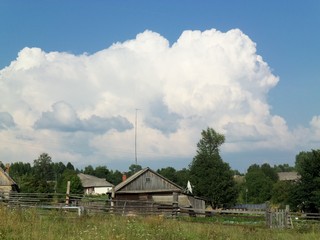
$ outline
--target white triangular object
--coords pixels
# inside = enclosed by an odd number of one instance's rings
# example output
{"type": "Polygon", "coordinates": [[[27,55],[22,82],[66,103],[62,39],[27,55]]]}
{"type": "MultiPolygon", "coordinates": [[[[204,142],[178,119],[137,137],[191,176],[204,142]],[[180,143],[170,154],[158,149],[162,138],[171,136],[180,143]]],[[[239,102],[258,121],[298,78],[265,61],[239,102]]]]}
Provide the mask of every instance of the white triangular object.
{"type": "Polygon", "coordinates": [[[192,193],[192,189],[190,181],[188,179],[187,186],[187,190],[191,193],[192,193]]]}

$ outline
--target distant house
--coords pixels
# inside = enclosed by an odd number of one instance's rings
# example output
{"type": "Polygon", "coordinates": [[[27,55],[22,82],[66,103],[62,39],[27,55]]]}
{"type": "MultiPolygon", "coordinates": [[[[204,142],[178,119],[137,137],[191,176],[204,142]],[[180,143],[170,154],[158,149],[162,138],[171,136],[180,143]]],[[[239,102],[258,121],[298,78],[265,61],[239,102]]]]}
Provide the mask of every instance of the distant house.
{"type": "Polygon", "coordinates": [[[233,178],[235,182],[241,184],[245,182],[245,176],[238,175],[234,175],[233,178]]]}
{"type": "Polygon", "coordinates": [[[0,167],[0,199],[2,195],[8,194],[12,192],[18,192],[19,190],[18,186],[12,178],[0,167]]]}
{"type": "Polygon", "coordinates": [[[90,194],[95,195],[111,193],[112,189],[114,186],[114,185],[110,183],[103,178],[99,178],[91,175],[80,173],[78,175],[79,179],[80,178],[82,185],[84,189],[84,193],[86,194],[90,194]]]}
{"type": "Polygon", "coordinates": [[[165,205],[172,205],[173,201],[173,193],[178,193],[178,205],[181,207],[190,207],[198,209],[205,209],[205,201],[192,195],[186,193],[184,188],[183,188],[154,171],[149,168],[146,168],[139,171],[122,182],[115,187],[114,198],[117,200],[132,200],[149,201],[165,205]]]}
{"type": "Polygon", "coordinates": [[[280,181],[298,181],[300,178],[299,174],[296,172],[278,172],[278,176],[280,181]]]}

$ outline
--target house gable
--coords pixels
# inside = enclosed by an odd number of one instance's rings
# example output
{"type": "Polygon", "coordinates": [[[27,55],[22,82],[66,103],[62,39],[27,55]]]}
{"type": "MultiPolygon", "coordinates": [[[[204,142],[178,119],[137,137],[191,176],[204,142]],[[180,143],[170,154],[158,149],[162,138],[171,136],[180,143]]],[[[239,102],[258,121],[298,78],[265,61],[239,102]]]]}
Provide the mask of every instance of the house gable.
{"type": "Polygon", "coordinates": [[[0,169],[0,186],[11,186],[16,184],[9,175],[5,172],[4,171],[1,167],[0,169]]]}
{"type": "Polygon", "coordinates": [[[115,191],[117,194],[122,193],[127,193],[150,192],[181,192],[183,189],[179,186],[176,184],[165,178],[159,174],[148,168],[144,168],[146,169],[141,170],[135,174],[130,177],[125,181],[116,186],[115,191]]]}
{"type": "Polygon", "coordinates": [[[19,190],[17,185],[11,177],[0,167],[0,192],[4,192],[17,191],[19,190]]]}

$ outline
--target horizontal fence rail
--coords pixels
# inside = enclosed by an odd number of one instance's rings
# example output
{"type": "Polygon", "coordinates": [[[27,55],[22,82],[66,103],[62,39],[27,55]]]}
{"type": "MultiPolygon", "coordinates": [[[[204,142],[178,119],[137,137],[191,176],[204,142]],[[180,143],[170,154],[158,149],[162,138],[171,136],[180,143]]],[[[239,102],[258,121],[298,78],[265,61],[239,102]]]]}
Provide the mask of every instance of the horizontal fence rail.
{"type": "Polygon", "coordinates": [[[0,205],[12,208],[32,208],[41,210],[42,215],[51,210],[74,213],[77,216],[99,214],[113,214],[125,216],[150,215],[160,215],[168,217],[209,217],[218,222],[229,224],[237,223],[238,224],[253,224],[261,226],[266,226],[270,228],[282,228],[291,227],[305,221],[312,221],[320,223],[320,214],[293,213],[288,210],[276,210],[268,208],[263,209],[244,207],[246,208],[224,209],[216,209],[210,210],[182,207],[177,205],[177,203],[165,204],[149,201],[117,200],[109,199],[107,195],[100,196],[80,195],[70,194],[66,196],[66,194],[50,193],[0,193],[0,205]]]}

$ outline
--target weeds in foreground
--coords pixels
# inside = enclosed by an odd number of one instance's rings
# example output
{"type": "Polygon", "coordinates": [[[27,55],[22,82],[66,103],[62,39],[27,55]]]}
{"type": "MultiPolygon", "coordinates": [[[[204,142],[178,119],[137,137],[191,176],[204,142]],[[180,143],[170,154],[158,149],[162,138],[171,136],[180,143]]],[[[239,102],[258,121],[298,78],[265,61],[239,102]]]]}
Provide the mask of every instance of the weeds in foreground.
{"type": "Polygon", "coordinates": [[[308,228],[294,230],[274,230],[253,226],[232,226],[203,221],[199,222],[190,220],[186,221],[183,219],[169,219],[162,217],[153,216],[147,217],[126,217],[102,214],[97,214],[93,216],[85,216],[79,217],[74,213],[59,211],[41,211],[34,209],[12,209],[5,207],[0,207],[0,239],[6,240],[25,239],[44,239],[48,240],[59,239],[69,240],[76,239],[90,240],[99,239],[125,239],[136,240],[144,239],[175,240],[186,239],[190,240],[197,239],[269,239],[320,239],[320,232],[318,229],[308,228]]]}

